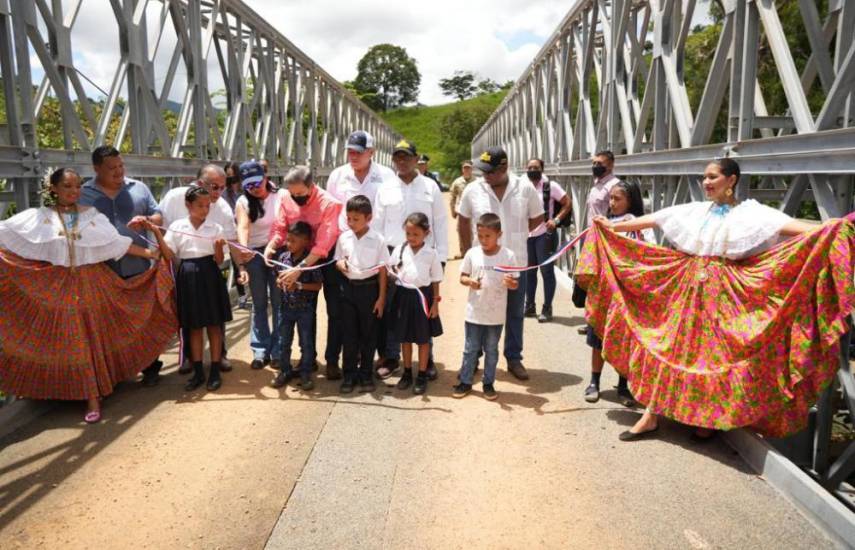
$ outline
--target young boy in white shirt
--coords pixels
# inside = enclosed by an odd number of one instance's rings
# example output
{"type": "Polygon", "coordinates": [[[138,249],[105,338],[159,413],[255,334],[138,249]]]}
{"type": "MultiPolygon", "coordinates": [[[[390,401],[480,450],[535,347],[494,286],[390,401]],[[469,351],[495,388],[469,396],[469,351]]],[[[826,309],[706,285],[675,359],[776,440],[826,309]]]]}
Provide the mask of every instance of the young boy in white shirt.
{"type": "Polygon", "coordinates": [[[372,218],[372,204],[365,195],[356,195],[347,201],[345,209],[346,220],[349,230],[340,235],[335,251],[336,267],[345,277],[341,284],[341,314],[343,345],[343,380],[339,393],[352,393],[357,382],[364,393],[375,390],[373,379],[373,359],[376,349],[377,329],[385,308],[387,275],[385,266],[389,259],[389,252],[383,237],[368,226],[372,218]]]}
{"type": "Polygon", "coordinates": [[[461,398],[471,392],[474,373],[480,351],[484,350],[485,364],[483,379],[483,394],[489,400],[495,400],[498,396],[493,386],[499,355],[498,346],[505,320],[508,291],[518,288],[518,274],[506,274],[493,270],[493,266],[515,265],[515,255],[511,250],[498,244],[501,234],[501,221],[498,215],[486,212],[477,220],[476,229],[480,247],[473,247],[466,253],[461,266],[460,284],[470,287],[465,316],[465,338],[463,364],[458,383],[454,388],[452,397],[461,398]]]}

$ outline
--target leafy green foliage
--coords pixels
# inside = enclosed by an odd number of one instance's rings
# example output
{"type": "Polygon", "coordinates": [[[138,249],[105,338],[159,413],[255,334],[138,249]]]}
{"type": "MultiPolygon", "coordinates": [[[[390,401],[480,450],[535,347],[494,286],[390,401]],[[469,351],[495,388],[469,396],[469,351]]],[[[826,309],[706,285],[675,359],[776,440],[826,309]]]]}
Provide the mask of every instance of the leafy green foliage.
{"type": "Polygon", "coordinates": [[[478,89],[475,83],[476,76],[473,72],[457,70],[452,77],[441,79],[439,81],[439,85],[443,95],[454,97],[461,101],[473,96],[478,89]]]}
{"type": "Polygon", "coordinates": [[[404,48],[389,44],[381,44],[371,47],[358,63],[358,74],[353,83],[358,95],[362,94],[370,100],[366,102],[373,109],[385,112],[390,109],[402,106],[417,100],[421,78],[415,60],[409,56],[404,48]],[[376,94],[376,101],[372,99],[371,94],[376,94]]]}
{"type": "Polygon", "coordinates": [[[420,106],[391,110],[381,116],[398,132],[417,145],[419,152],[428,154],[432,158],[430,169],[440,172],[443,180],[447,182],[458,176],[461,162],[471,157],[470,150],[472,137],[504,98],[507,92],[503,91],[485,95],[458,102],[434,106],[420,106]]]}

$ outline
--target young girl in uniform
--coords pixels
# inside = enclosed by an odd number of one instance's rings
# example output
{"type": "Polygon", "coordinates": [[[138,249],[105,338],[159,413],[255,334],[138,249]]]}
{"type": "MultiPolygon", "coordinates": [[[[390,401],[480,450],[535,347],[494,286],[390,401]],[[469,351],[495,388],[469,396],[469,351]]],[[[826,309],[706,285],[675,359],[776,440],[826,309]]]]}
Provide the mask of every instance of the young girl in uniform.
{"type": "Polygon", "coordinates": [[[209,194],[203,187],[191,186],[184,198],[190,216],[175,221],[169,227],[165,238],[152,223],[148,227],[157,237],[164,257],[171,262],[176,256],[180,261],[176,284],[179,322],[181,326],[190,328],[190,346],[193,375],[184,388],[192,392],[206,381],[203,367],[203,330],[207,331],[211,360],[207,389],[213,391],[221,386],[220,367],[223,337],[221,326],[232,319],[231,308],[225,281],[218,267],[223,261],[227,244],[222,227],[217,223],[206,221],[211,203],[209,194]]]}
{"type": "MultiPolygon", "coordinates": [[[[613,186],[609,195],[609,211],[608,216],[614,223],[631,220],[644,215],[644,208],[640,187],[634,182],[619,181],[613,186]]],[[[591,348],[591,382],[585,390],[585,400],[593,404],[599,400],[600,378],[605,363],[602,354],[602,341],[588,325],[586,341],[591,348]]],[[[628,386],[627,379],[620,375],[617,390],[618,398],[624,406],[631,407],[635,405],[635,400],[628,386]]],[[[653,243],[656,238],[650,229],[639,232],[627,233],[628,237],[653,243]]]]}
{"type": "Polygon", "coordinates": [[[391,274],[397,285],[392,312],[398,338],[402,345],[404,372],[397,385],[397,389],[404,390],[413,385],[412,364],[413,343],[418,346],[418,374],[412,391],[416,394],[425,394],[427,387],[427,371],[430,349],[429,340],[442,334],[442,327],[439,317],[439,285],[443,277],[442,267],[437,251],[433,248],[425,245],[425,239],[430,232],[430,222],[425,214],[418,212],[408,215],[404,225],[406,241],[394,249],[390,258],[391,274]],[[412,287],[417,287],[427,301],[428,313],[426,316],[418,291],[412,287]]]}

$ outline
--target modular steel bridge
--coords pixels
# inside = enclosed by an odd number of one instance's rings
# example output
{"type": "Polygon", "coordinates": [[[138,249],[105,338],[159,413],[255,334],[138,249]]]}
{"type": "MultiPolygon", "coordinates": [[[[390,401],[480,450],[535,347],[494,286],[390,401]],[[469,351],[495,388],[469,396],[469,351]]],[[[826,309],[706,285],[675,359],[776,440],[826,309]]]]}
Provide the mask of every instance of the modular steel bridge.
{"type": "Polygon", "coordinates": [[[81,0],[0,0],[0,68],[2,72],[4,118],[0,120],[0,178],[6,181],[0,201],[28,205],[47,167],[70,166],[91,175],[89,151],[102,144],[114,144],[125,152],[126,171],[135,177],[169,179],[194,175],[202,162],[267,158],[275,175],[293,164],[311,164],[321,176],[344,161],[344,141],[354,129],[366,129],[376,137],[379,160],[388,163],[397,135],[374,113],[261,16],[237,0],[111,0],[98,3],[110,7],[110,18],[93,20],[92,4],[81,0]],[[107,40],[114,36],[118,60],[110,85],[100,89],[80,68],[75,43],[87,39],[86,32],[72,32],[80,19],[107,40]],[[98,100],[92,99],[91,86],[97,87],[98,100]]]}
{"type": "MultiPolygon", "coordinates": [[[[591,186],[590,159],[600,149],[615,151],[617,175],[641,184],[652,210],[703,198],[701,175],[707,162],[717,157],[734,157],[743,171],[737,195],[774,203],[788,215],[814,215],[824,219],[852,212],[855,176],[855,0],[773,2],[769,0],[578,0],[500,105],[472,141],[473,156],[489,145],[503,145],[517,171],[531,158],[543,158],[548,176],[564,185],[572,196],[576,227],[581,229],[586,218],[585,199],[591,186]]],[[[853,491],[844,481],[855,473],[855,441],[833,460],[829,459],[833,421],[841,395],[851,419],[855,417],[855,382],[847,355],[841,358],[838,384],[824,394],[808,432],[777,445],[853,509],[853,491]]]]}

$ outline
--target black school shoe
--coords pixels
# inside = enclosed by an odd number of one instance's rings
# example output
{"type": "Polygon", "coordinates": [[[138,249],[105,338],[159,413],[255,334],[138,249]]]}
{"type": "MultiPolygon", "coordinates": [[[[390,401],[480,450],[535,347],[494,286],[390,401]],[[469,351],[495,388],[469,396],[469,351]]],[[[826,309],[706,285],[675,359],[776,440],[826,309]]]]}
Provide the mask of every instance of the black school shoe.
{"type": "Polygon", "coordinates": [[[193,391],[205,383],[205,379],[204,370],[201,362],[193,364],[194,375],[189,379],[184,388],[185,391],[193,391]]]}
{"type": "Polygon", "coordinates": [[[275,388],[279,388],[283,387],[289,383],[293,378],[293,373],[289,372],[288,373],[280,371],[276,376],[270,383],[271,387],[275,388]]]}
{"type": "Polygon", "coordinates": [[[552,306],[543,306],[541,314],[537,317],[538,323],[544,323],[549,322],[553,319],[552,306]]]}
{"type": "Polygon", "coordinates": [[[373,374],[369,373],[368,374],[364,374],[360,377],[359,386],[359,390],[366,393],[375,391],[376,387],[373,378],[373,374]]]}
{"type": "Polygon", "coordinates": [[[433,381],[437,380],[438,376],[438,372],[433,360],[429,360],[427,368],[426,373],[428,380],[433,381]]]}
{"type": "Polygon", "coordinates": [[[428,382],[428,378],[426,372],[419,372],[415,383],[413,387],[413,393],[416,395],[422,395],[426,393],[428,382]]]}
{"type": "Polygon", "coordinates": [[[472,388],[472,384],[466,384],[462,382],[454,386],[453,390],[452,397],[457,398],[462,398],[468,395],[472,388]]]}
{"type": "Polygon", "coordinates": [[[625,387],[617,387],[617,394],[620,402],[624,407],[632,408],[636,406],[636,402],[633,395],[629,389],[625,387]]]}
{"type": "Polygon", "coordinates": [[[217,363],[212,363],[210,367],[210,373],[208,378],[207,389],[209,391],[216,391],[221,387],[222,383],[220,372],[220,365],[217,363]]]}
{"type": "Polygon", "coordinates": [[[314,382],[312,378],[311,374],[301,374],[301,387],[303,392],[314,390],[314,382]]]}
{"type": "Polygon", "coordinates": [[[353,392],[355,387],[355,382],[351,379],[346,376],[340,386],[339,392],[342,394],[348,394],[353,392]]]}
{"type": "Polygon", "coordinates": [[[405,370],[395,387],[399,390],[406,390],[412,385],[413,381],[412,373],[410,369],[405,369],[405,370]]]}
{"type": "Polygon", "coordinates": [[[258,359],[254,359],[251,361],[250,368],[253,370],[258,370],[263,369],[265,365],[264,361],[258,359]]]}
{"type": "Polygon", "coordinates": [[[525,305],[524,316],[529,318],[536,317],[537,315],[536,308],[536,304],[534,303],[529,303],[525,305]]]}
{"type": "Polygon", "coordinates": [[[483,384],[483,393],[485,398],[490,401],[494,401],[498,398],[498,394],[494,388],[493,384],[483,384]]]}

